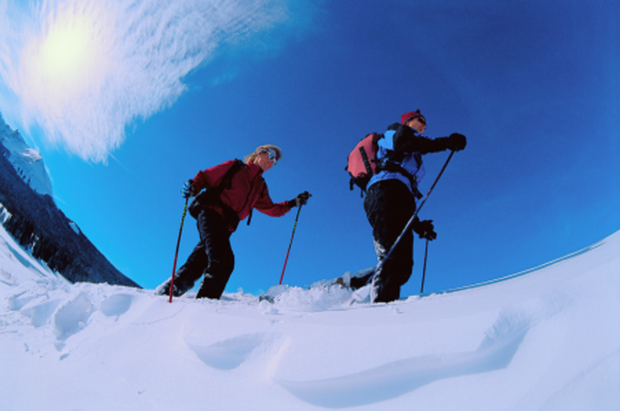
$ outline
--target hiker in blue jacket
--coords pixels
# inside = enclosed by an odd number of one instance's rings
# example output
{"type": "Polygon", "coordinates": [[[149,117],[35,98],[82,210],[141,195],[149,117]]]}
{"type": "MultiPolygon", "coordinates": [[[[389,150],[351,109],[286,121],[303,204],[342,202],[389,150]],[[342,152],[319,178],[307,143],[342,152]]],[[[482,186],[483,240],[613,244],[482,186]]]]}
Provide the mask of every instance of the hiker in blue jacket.
{"type": "MultiPolygon", "coordinates": [[[[401,122],[391,125],[384,134],[385,138],[379,140],[377,172],[368,183],[364,206],[368,220],[372,227],[375,250],[380,261],[384,258],[416,210],[416,200],[423,198],[417,187],[425,175],[422,158],[424,154],[447,150],[460,151],[466,147],[466,137],[457,133],[444,137],[432,139],[421,135],[426,129],[426,118],[418,111],[408,112],[401,116],[401,122]]],[[[390,302],[400,298],[400,289],[410,278],[413,266],[413,233],[409,230],[402,238],[388,259],[374,275],[371,288],[371,302],[390,302]]],[[[437,237],[431,220],[420,220],[416,217],[412,228],[423,239],[433,240],[437,237]]]]}

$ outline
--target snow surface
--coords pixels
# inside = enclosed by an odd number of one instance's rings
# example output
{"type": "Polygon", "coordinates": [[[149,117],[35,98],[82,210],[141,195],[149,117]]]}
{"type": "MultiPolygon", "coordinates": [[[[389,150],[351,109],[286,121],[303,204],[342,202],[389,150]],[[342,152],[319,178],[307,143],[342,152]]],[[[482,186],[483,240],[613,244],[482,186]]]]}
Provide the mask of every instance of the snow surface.
{"type": "Polygon", "coordinates": [[[167,297],[153,296],[153,291],[101,284],[71,284],[32,259],[0,227],[0,397],[3,410],[313,410],[333,408],[377,410],[620,410],[620,231],[594,245],[542,267],[498,281],[453,292],[413,297],[389,304],[350,304],[352,293],[339,288],[287,289],[272,304],[245,293],[226,294],[221,301],[194,300],[190,294],[168,303],[167,297]]]}

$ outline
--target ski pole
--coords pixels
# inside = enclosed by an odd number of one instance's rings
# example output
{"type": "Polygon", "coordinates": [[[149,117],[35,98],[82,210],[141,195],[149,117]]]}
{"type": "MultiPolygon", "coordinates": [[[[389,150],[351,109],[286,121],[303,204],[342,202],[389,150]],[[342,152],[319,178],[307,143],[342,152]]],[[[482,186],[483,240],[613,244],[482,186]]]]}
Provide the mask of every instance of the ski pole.
{"type": "Polygon", "coordinates": [[[438,181],[442,175],[453,155],[454,151],[452,150],[445,163],[431,187],[419,206],[413,214],[412,216],[401,233],[397,238],[392,246],[386,255],[376,266],[375,273],[371,279],[377,274],[384,263],[390,256],[395,248],[407,232],[410,230],[413,223],[419,212],[427,200],[438,181]]]}
{"type": "Polygon", "coordinates": [[[280,286],[282,283],[284,274],[288,259],[292,244],[297,224],[302,206],[304,204],[300,204],[298,210],[294,224],[294,225],[290,241],[286,255],[283,268],[280,279],[279,284],[280,286]]]}
{"type": "Polygon", "coordinates": [[[189,196],[185,202],[178,237],[174,259],[171,279],[170,284],[169,303],[172,303],[174,279],[176,268],[178,254],[181,237],[183,227],[189,200],[189,196]]]}
{"type": "Polygon", "coordinates": [[[423,270],[420,295],[421,294],[423,293],[425,279],[426,267],[427,263],[428,251],[429,239],[427,239],[426,242],[424,259],[423,270]]]}

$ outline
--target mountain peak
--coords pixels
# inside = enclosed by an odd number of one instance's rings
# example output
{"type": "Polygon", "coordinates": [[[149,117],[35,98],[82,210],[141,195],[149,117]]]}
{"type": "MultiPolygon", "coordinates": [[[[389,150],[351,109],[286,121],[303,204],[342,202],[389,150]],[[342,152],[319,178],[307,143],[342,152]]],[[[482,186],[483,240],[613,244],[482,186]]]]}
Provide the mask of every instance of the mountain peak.
{"type": "Polygon", "coordinates": [[[52,196],[52,191],[50,178],[40,153],[36,150],[28,146],[19,131],[11,129],[5,122],[0,113],[0,143],[7,148],[9,155],[8,159],[20,177],[34,190],[40,194],[52,196]]]}

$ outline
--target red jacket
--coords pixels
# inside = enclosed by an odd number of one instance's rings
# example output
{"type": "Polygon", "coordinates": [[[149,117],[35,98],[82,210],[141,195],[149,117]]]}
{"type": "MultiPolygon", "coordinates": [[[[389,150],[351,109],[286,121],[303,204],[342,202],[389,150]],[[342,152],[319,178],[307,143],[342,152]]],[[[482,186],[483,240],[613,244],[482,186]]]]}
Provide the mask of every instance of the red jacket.
{"type": "MultiPolygon", "coordinates": [[[[282,216],[291,210],[288,202],[274,203],[270,197],[266,183],[262,176],[263,171],[259,166],[253,163],[248,163],[232,176],[230,187],[225,187],[220,197],[223,203],[237,213],[239,221],[246,218],[254,207],[266,215],[274,217],[282,216]]],[[[232,166],[236,160],[230,160],[216,166],[198,172],[192,181],[192,184],[198,193],[201,189],[217,187],[224,175],[232,166]]],[[[225,214],[220,206],[212,205],[214,209],[225,218],[225,214]]],[[[236,223],[228,222],[232,232],[236,229],[236,223]]]]}

